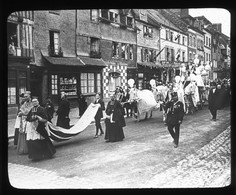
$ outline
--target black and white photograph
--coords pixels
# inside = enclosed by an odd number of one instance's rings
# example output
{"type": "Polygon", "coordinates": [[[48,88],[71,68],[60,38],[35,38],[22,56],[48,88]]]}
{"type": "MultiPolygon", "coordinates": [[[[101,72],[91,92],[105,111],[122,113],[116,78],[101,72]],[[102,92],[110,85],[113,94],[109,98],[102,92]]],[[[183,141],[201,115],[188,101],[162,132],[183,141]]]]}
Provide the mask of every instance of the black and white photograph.
{"type": "Polygon", "coordinates": [[[7,170],[9,183],[15,189],[122,189],[223,188],[232,185],[231,156],[231,44],[231,13],[226,8],[204,8],[146,9],[76,9],[21,10],[12,12],[7,18],[6,30],[7,34],[7,95],[8,123],[7,134],[8,138],[7,153],[7,170]]]}

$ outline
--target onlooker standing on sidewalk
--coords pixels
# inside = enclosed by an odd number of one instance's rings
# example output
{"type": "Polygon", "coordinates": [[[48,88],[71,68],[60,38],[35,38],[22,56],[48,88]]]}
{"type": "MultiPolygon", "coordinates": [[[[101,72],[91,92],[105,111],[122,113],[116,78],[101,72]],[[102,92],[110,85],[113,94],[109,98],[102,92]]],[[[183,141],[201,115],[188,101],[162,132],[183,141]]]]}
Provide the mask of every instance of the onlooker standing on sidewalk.
{"type": "Polygon", "coordinates": [[[19,134],[17,146],[17,150],[18,154],[27,154],[28,152],[28,147],[26,142],[26,138],[27,128],[28,128],[26,118],[28,114],[33,106],[30,95],[31,93],[30,91],[26,91],[24,94],[24,102],[21,107],[19,112],[18,115],[20,118],[20,123],[19,134]]]}
{"type": "Polygon", "coordinates": [[[64,128],[69,129],[70,127],[70,121],[69,116],[70,108],[70,104],[66,97],[66,95],[64,91],[62,91],[61,94],[61,101],[59,105],[58,110],[57,109],[56,113],[58,116],[56,125],[61,127],[64,128]]]}
{"type": "Polygon", "coordinates": [[[95,123],[96,129],[96,133],[94,137],[95,138],[99,137],[98,136],[98,132],[100,128],[100,135],[103,135],[104,133],[102,129],[101,123],[101,119],[103,116],[103,110],[105,110],[104,101],[101,99],[100,94],[101,93],[97,93],[95,97],[96,98],[95,103],[96,104],[100,104],[100,107],[99,107],[97,112],[95,116],[95,123]]]}
{"type": "Polygon", "coordinates": [[[216,89],[216,84],[215,82],[211,82],[210,85],[210,89],[208,97],[208,107],[212,116],[212,120],[216,121],[217,114],[217,110],[218,110],[220,105],[219,102],[219,91],[220,90],[216,89]]]}
{"type": "Polygon", "coordinates": [[[87,108],[87,103],[85,98],[84,95],[80,93],[78,98],[79,110],[79,117],[82,117],[83,114],[87,108]]]}
{"type": "Polygon", "coordinates": [[[46,98],[45,109],[48,119],[48,121],[51,122],[51,120],[53,117],[54,111],[55,113],[54,106],[50,97],[48,97],[46,98]]]}
{"type": "Polygon", "coordinates": [[[167,102],[166,105],[167,113],[167,117],[166,121],[168,130],[174,141],[173,141],[175,145],[174,146],[175,148],[178,147],[179,142],[180,124],[182,123],[184,115],[184,110],[183,103],[180,101],[178,101],[178,96],[177,92],[173,92],[171,95],[172,98],[171,101],[167,102]],[[175,132],[174,130],[175,128],[175,132]]]}
{"type": "Polygon", "coordinates": [[[43,160],[41,159],[50,158],[56,153],[56,151],[49,137],[48,133],[45,128],[45,124],[47,121],[47,115],[44,108],[40,106],[37,98],[33,98],[32,100],[33,106],[26,118],[28,127],[27,130],[27,140],[28,144],[29,156],[28,157],[34,161],[43,160]]]}
{"type": "Polygon", "coordinates": [[[18,114],[20,113],[20,109],[23,104],[26,100],[25,96],[24,98],[24,94],[23,92],[20,96],[20,104],[18,106],[18,111],[15,122],[14,129],[15,127],[14,136],[14,146],[17,146],[19,134],[19,130],[21,123],[21,118],[18,114]]]}

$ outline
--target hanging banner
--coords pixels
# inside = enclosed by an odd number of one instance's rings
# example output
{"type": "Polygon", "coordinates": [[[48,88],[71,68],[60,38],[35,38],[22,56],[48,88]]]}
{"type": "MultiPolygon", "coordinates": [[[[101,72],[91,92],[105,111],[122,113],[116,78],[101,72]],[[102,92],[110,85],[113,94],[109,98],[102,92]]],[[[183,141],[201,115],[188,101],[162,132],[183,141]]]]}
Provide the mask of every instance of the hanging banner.
{"type": "Polygon", "coordinates": [[[98,109],[100,104],[95,104],[91,103],[86,110],[82,116],[74,126],[69,129],[66,129],[55,125],[49,122],[46,123],[46,129],[48,132],[50,138],[54,141],[58,142],[65,141],[69,140],[83,131],[87,128],[89,124],[93,121],[98,109]]]}

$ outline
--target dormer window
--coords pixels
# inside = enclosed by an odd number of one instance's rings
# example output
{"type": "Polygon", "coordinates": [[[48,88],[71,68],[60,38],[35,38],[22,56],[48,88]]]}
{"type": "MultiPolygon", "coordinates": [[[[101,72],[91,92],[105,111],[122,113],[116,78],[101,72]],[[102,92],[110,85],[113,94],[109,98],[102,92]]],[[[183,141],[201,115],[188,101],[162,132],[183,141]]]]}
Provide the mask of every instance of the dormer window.
{"type": "Polygon", "coordinates": [[[133,18],[128,16],[127,17],[127,26],[131,28],[133,27],[133,18]]]}

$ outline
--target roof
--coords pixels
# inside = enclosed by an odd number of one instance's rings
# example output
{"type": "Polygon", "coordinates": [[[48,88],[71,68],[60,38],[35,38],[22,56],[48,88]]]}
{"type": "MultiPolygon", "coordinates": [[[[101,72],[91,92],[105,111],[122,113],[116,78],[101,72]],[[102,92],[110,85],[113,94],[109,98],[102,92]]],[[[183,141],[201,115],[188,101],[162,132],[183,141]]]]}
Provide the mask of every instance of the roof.
{"type": "Polygon", "coordinates": [[[176,14],[170,11],[165,9],[161,9],[160,11],[162,15],[166,18],[177,27],[183,31],[186,32],[188,31],[187,24],[176,14]]]}
{"type": "Polygon", "coordinates": [[[92,58],[83,56],[78,56],[78,58],[74,57],[56,57],[44,56],[45,59],[50,63],[56,65],[76,66],[98,66],[102,67],[106,66],[105,62],[101,59],[92,58]]]}
{"type": "Polygon", "coordinates": [[[148,15],[154,20],[160,24],[164,26],[174,30],[179,31],[180,29],[178,28],[168,20],[157,10],[151,9],[146,10],[148,11],[148,15]]]}
{"type": "Polygon", "coordinates": [[[44,56],[44,57],[49,63],[57,65],[65,65],[69,66],[67,65],[76,66],[84,66],[84,65],[81,60],[75,57],[54,57],[44,56]]]}
{"type": "Polygon", "coordinates": [[[103,59],[92,58],[84,56],[78,56],[86,66],[88,65],[97,66],[101,66],[105,67],[106,65],[106,64],[103,60],[103,59]]]}

